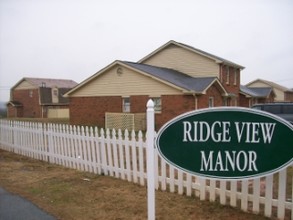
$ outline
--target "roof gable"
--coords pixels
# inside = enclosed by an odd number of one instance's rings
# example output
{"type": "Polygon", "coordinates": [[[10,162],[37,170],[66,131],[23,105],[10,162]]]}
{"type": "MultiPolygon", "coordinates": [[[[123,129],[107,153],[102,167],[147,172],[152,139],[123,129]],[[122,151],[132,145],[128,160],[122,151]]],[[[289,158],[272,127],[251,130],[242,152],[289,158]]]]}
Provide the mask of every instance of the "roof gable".
{"type": "Polygon", "coordinates": [[[206,52],[188,45],[171,40],[154,51],[137,62],[142,63],[154,56],[161,51],[164,50],[172,44],[187,50],[200,55],[204,57],[208,58],[214,61],[215,63],[220,64],[224,64],[235,67],[241,69],[242,69],[246,68],[242,66],[230,61],[220,57],[206,52]]]}
{"type": "Polygon", "coordinates": [[[11,88],[14,89],[20,86],[21,85],[27,85],[23,88],[30,88],[28,87],[34,88],[38,88],[42,87],[51,88],[55,87],[62,88],[72,88],[76,86],[77,84],[75,81],[66,79],[59,79],[41,78],[37,78],[25,77],[22,79],[11,88]]]}
{"type": "Polygon", "coordinates": [[[250,86],[257,83],[261,83],[267,85],[268,87],[272,87],[276,89],[280,90],[284,92],[287,91],[291,91],[291,90],[285,87],[273,82],[267,80],[261,79],[257,79],[253,81],[248,83],[248,84],[245,85],[248,87],[252,87],[250,86]]]}

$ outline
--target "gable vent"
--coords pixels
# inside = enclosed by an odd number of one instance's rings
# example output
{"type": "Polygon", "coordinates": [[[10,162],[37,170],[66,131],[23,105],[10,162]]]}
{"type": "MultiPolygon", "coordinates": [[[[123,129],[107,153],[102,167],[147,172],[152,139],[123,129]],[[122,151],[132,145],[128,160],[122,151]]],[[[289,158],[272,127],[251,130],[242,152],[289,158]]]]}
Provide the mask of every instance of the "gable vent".
{"type": "Polygon", "coordinates": [[[120,76],[122,75],[123,71],[124,70],[120,67],[118,67],[116,71],[117,75],[120,76]]]}

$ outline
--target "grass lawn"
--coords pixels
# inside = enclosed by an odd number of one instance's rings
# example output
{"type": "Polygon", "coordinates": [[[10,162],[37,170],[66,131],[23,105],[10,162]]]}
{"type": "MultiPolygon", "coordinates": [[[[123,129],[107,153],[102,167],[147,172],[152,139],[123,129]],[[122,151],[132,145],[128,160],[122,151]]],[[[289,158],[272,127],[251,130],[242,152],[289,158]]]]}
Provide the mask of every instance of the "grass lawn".
{"type": "MultiPolygon", "coordinates": [[[[65,168],[62,167],[31,159],[8,152],[0,150],[0,186],[11,192],[16,193],[28,199],[58,219],[147,219],[147,193],[146,188],[132,183],[111,177],[96,175],[65,168]]],[[[220,219],[230,220],[234,219],[243,220],[260,220],[268,218],[257,215],[245,213],[237,209],[220,205],[216,203],[211,203],[192,197],[183,196],[166,192],[156,191],[156,219],[173,219],[178,220],[197,219],[222,220],[220,219]]]]}

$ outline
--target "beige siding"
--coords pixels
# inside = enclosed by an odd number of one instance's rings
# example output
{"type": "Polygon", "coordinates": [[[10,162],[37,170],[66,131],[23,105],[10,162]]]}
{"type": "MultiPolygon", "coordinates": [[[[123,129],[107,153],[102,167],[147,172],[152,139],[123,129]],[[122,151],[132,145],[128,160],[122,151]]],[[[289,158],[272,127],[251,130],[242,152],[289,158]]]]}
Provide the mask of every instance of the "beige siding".
{"type": "Polygon", "coordinates": [[[284,92],[275,88],[273,89],[276,95],[275,100],[276,102],[281,101],[279,102],[284,101],[285,101],[285,96],[284,92]]]}
{"type": "Polygon", "coordinates": [[[22,81],[18,86],[14,88],[15,90],[28,89],[35,89],[36,87],[26,81],[22,81]]]}
{"type": "Polygon", "coordinates": [[[48,109],[48,118],[69,118],[69,109],[48,109]]]}
{"type": "Polygon", "coordinates": [[[249,87],[259,88],[264,87],[272,87],[267,84],[259,81],[258,81],[256,82],[255,82],[251,84],[249,84],[249,87]]]}
{"type": "Polygon", "coordinates": [[[214,76],[219,77],[219,65],[215,61],[203,56],[198,54],[182,48],[175,45],[170,45],[170,46],[159,52],[153,56],[143,62],[143,63],[151,65],[159,66],[174,69],[193,76],[214,76]]]}
{"type": "Polygon", "coordinates": [[[128,68],[122,67],[122,72],[119,76],[117,73],[117,69],[120,65],[115,65],[115,66],[89,82],[79,89],[70,95],[73,97],[80,97],[103,96],[121,96],[142,95],[157,96],[165,94],[181,94],[180,90],[179,90],[142,74],[136,72],[128,68]]]}

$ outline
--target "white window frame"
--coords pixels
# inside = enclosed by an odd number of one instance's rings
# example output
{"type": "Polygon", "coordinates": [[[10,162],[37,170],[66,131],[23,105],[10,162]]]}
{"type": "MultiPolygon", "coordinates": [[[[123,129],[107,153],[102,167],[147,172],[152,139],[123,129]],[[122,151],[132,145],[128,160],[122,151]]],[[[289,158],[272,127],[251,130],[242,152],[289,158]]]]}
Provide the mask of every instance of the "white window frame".
{"type": "Polygon", "coordinates": [[[154,109],[155,113],[161,113],[162,109],[162,106],[161,97],[152,97],[151,99],[153,100],[154,104],[154,109]]]}
{"type": "Polygon", "coordinates": [[[214,97],[209,97],[208,102],[208,107],[210,108],[214,107],[214,97]]]}
{"type": "Polygon", "coordinates": [[[234,68],[234,85],[237,85],[237,68],[234,68]]]}
{"type": "Polygon", "coordinates": [[[131,109],[131,106],[130,97],[123,97],[122,100],[122,112],[129,113],[131,109]]]}
{"type": "Polygon", "coordinates": [[[229,85],[230,81],[230,73],[229,68],[230,70],[229,66],[226,66],[226,84],[229,85]]]}

